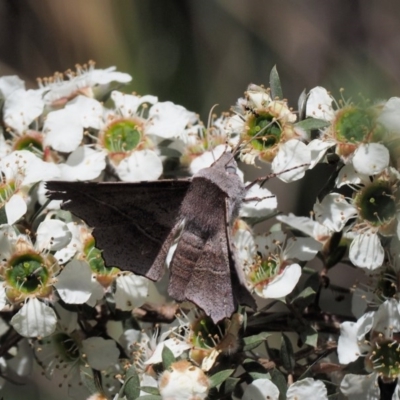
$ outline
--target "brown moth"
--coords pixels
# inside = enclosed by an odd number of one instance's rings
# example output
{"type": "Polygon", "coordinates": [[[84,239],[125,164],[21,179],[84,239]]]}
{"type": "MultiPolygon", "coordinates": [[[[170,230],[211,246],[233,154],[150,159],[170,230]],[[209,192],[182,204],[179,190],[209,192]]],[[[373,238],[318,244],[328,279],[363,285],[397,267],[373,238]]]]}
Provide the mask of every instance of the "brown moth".
{"type": "Polygon", "coordinates": [[[160,279],[164,272],[164,265],[169,250],[175,239],[179,236],[177,247],[170,264],[170,280],[168,289],[169,295],[178,301],[189,300],[201,308],[216,322],[226,317],[230,317],[240,303],[255,307],[254,300],[239,278],[241,274],[231,237],[233,223],[238,214],[239,208],[244,199],[246,189],[236,172],[237,166],[231,153],[226,152],[210,167],[201,170],[190,179],[166,180],[132,183],[111,182],[107,183],[47,181],[47,196],[53,200],[63,200],[62,207],[85,221],[90,226],[94,228],[93,235],[107,265],[130,271],[156,281],[160,279]]]}

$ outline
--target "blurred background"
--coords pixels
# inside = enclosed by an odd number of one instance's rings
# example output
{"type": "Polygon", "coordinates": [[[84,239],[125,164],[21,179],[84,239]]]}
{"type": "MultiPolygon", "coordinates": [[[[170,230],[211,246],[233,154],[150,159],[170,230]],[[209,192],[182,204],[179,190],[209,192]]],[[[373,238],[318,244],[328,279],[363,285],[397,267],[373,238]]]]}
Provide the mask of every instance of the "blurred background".
{"type": "Polygon", "coordinates": [[[191,0],[147,1],[135,0],[56,0],[1,0],[0,5],[0,74],[17,74],[34,85],[36,77],[50,75],[55,71],[64,71],[78,63],[82,64],[91,59],[97,62],[98,69],[116,65],[119,70],[132,73],[134,80],[129,90],[158,95],[162,101],[170,100],[197,112],[206,120],[210,106],[219,103],[220,111],[228,109],[244,91],[249,83],[268,84],[269,71],[276,63],[283,83],[284,94],[295,108],[300,91],[319,85],[325,86],[337,95],[339,87],[344,87],[348,96],[361,92],[374,98],[385,98],[400,94],[400,2],[393,0],[338,0],[332,1],[310,0],[213,0],[201,1],[191,0]]]}
{"type": "MultiPolygon", "coordinates": [[[[218,104],[217,112],[226,111],[243,93],[249,83],[268,85],[269,71],[276,64],[281,77],[284,95],[296,110],[298,97],[302,91],[321,84],[339,98],[339,88],[345,88],[345,97],[357,100],[359,93],[374,100],[400,95],[400,2],[396,0],[338,0],[332,1],[310,0],[145,0],[1,0],[0,5],[0,75],[16,74],[26,81],[28,87],[36,87],[36,78],[52,75],[56,70],[61,72],[93,59],[99,69],[114,65],[121,71],[130,73],[134,79],[126,91],[157,95],[161,101],[170,100],[200,114],[201,118],[206,122],[211,106],[218,104]]],[[[267,185],[278,196],[281,210],[307,214],[315,200],[313,183],[318,174],[324,179],[324,171],[312,171],[300,187],[297,182],[286,186],[275,179],[267,185]],[[302,189],[307,189],[307,197],[299,195],[302,189]]],[[[37,398],[58,398],[42,393],[37,398]]]]}

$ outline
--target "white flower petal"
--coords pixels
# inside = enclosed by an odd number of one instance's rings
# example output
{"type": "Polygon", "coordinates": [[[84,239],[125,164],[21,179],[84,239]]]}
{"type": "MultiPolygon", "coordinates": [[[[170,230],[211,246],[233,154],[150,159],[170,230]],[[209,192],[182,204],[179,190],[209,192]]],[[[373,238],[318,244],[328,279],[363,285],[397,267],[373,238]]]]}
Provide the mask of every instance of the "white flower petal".
{"type": "Polygon", "coordinates": [[[285,254],[286,258],[296,258],[301,261],[308,261],[314,258],[318,251],[322,250],[322,244],[312,238],[297,237],[295,240],[290,239],[285,250],[285,254]]]}
{"type": "Polygon", "coordinates": [[[378,311],[375,313],[374,318],[373,327],[374,331],[382,332],[386,337],[391,337],[393,332],[397,332],[400,331],[400,315],[399,304],[397,300],[393,299],[389,299],[379,306],[378,311]]]}
{"type": "Polygon", "coordinates": [[[343,196],[337,193],[330,193],[329,195],[325,196],[321,203],[315,203],[314,208],[315,216],[317,221],[321,224],[325,226],[332,231],[339,232],[342,230],[349,219],[357,215],[357,209],[352,205],[347,202],[343,196]]]}
{"type": "Polygon", "coordinates": [[[91,337],[82,341],[82,345],[83,353],[87,356],[87,360],[90,366],[94,369],[99,370],[103,370],[112,365],[117,363],[120,352],[117,347],[115,341],[111,339],[107,340],[101,337],[91,337]]]}
{"type": "Polygon", "coordinates": [[[309,168],[311,160],[311,153],[306,144],[296,139],[292,139],[280,145],[279,151],[272,163],[272,171],[277,174],[277,177],[284,182],[291,182],[300,179],[305,175],[305,171],[309,168]]]}
{"type": "Polygon", "coordinates": [[[326,227],[310,218],[306,217],[298,217],[293,214],[289,214],[288,216],[282,215],[276,216],[276,219],[312,237],[319,242],[324,243],[329,239],[331,235],[331,231],[326,227]]]}
{"type": "Polygon", "coordinates": [[[309,94],[306,107],[306,117],[311,117],[328,121],[332,121],[334,117],[334,112],[332,106],[333,99],[326,89],[318,86],[312,89],[309,94]]]}
{"type": "Polygon", "coordinates": [[[53,111],[48,114],[44,124],[43,131],[46,135],[44,139],[44,146],[50,146],[57,151],[66,152],[72,152],[79,146],[83,138],[83,133],[84,127],[80,115],[77,115],[76,110],[72,107],[66,107],[64,109],[53,111]]]}
{"type": "Polygon", "coordinates": [[[70,242],[72,235],[67,225],[63,222],[59,220],[47,219],[42,222],[37,229],[36,236],[36,248],[41,251],[46,250],[56,251],[61,249],[67,245],[70,242]]]}
{"type": "Polygon", "coordinates": [[[144,362],[145,365],[149,365],[158,363],[162,362],[162,352],[165,346],[169,348],[175,357],[179,356],[186,350],[190,349],[192,346],[184,341],[181,341],[175,338],[165,340],[158,344],[153,354],[148,360],[144,362]]]}
{"type": "Polygon", "coordinates": [[[291,293],[294,288],[298,282],[301,276],[302,271],[300,265],[293,263],[295,264],[288,265],[282,273],[276,277],[273,281],[266,285],[262,289],[256,288],[255,293],[261,297],[266,298],[282,298],[291,293]]]}
{"type": "Polygon", "coordinates": [[[311,156],[311,163],[309,169],[311,169],[325,156],[327,149],[331,148],[332,147],[336,144],[336,142],[332,140],[328,140],[314,139],[307,145],[309,152],[310,150],[311,156]]]}
{"type": "Polygon", "coordinates": [[[45,337],[53,333],[55,330],[57,322],[57,318],[53,309],[37,299],[34,298],[27,301],[18,313],[13,316],[10,323],[19,334],[25,337],[45,337]]]}
{"type": "Polygon", "coordinates": [[[14,194],[6,203],[5,206],[5,210],[7,218],[7,222],[11,225],[18,221],[26,212],[27,210],[27,206],[25,201],[22,197],[22,196],[18,194],[14,194]]]}
{"type": "Polygon", "coordinates": [[[163,171],[163,166],[160,158],[153,150],[140,150],[132,153],[129,157],[122,160],[116,168],[116,171],[119,177],[123,181],[134,182],[152,180],[157,180],[161,175],[163,171]]]}
{"type": "Polygon", "coordinates": [[[22,133],[26,131],[33,120],[43,113],[44,104],[41,92],[36,90],[30,90],[18,89],[11,93],[6,99],[4,105],[4,122],[18,132],[22,133]]]}
{"type": "Polygon", "coordinates": [[[4,285],[2,284],[4,283],[0,283],[0,311],[4,308],[7,303],[7,299],[4,285]]]}
{"type": "Polygon", "coordinates": [[[147,278],[131,274],[129,275],[125,275],[119,276],[116,280],[116,287],[115,298],[116,308],[120,309],[124,311],[129,311],[136,307],[139,307],[144,304],[147,299],[148,293],[148,286],[149,282],[147,278]]]}
{"type": "Polygon", "coordinates": [[[127,94],[118,91],[114,91],[111,93],[111,97],[116,107],[120,112],[123,117],[130,117],[136,114],[138,109],[141,104],[146,103],[153,104],[157,103],[158,99],[156,96],[147,95],[145,96],[139,96],[127,94]]]}
{"type": "Polygon", "coordinates": [[[98,177],[105,168],[106,166],[106,151],[98,151],[86,146],[79,146],[76,150],[69,155],[66,164],[59,164],[62,180],[73,181],[77,180],[81,181],[86,180],[92,180],[98,177]]]}
{"type": "Polygon", "coordinates": [[[91,271],[88,264],[83,261],[73,260],[66,265],[58,277],[58,280],[55,286],[62,300],[68,304],[83,304],[90,298],[92,291],[92,284],[91,271]]]}
{"type": "Polygon", "coordinates": [[[345,321],[340,326],[340,334],[338,342],[338,348],[337,348],[339,360],[340,364],[347,364],[356,360],[361,355],[360,349],[357,343],[357,338],[359,325],[355,322],[345,321]]]}
{"type": "Polygon", "coordinates": [[[368,233],[360,234],[356,235],[350,246],[349,253],[349,257],[353,264],[361,268],[365,268],[371,270],[373,270],[379,267],[383,264],[384,256],[384,250],[381,243],[380,239],[377,234],[366,232],[368,233]]]}
{"type": "Polygon", "coordinates": [[[92,276],[91,287],[91,295],[89,299],[85,303],[92,307],[96,306],[97,301],[102,299],[105,293],[105,290],[103,286],[92,276]]]}
{"type": "Polygon", "coordinates": [[[197,173],[202,169],[210,167],[214,162],[220,158],[222,154],[226,152],[228,149],[226,145],[220,145],[216,147],[211,151],[207,151],[202,154],[194,159],[191,163],[189,169],[191,174],[193,175],[197,173]]]}
{"type": "Polygon", "coordinates": [[[10,94],[19,89],[25,89],[25,85],[24,81],[19,78],[18,76],[14,75],[10,76],[6,76],[0,77],[0,92],[1,96],[3,99],[7,98],[10,94]]]}
{"type": "Polygon", "coordinates": [[[328,396],[327,389],[323,382],[319,380],[315,380],[311,378],[306,378],[296,382],[289,386],[286,395],[286,400],[308,400],[313,398],[320,400],[328,400],[328,396]]]}
{"type": "Polygon", "coordinates": [[[276,212],[277,206],[277,200],[276,196],[271,193],[268,189],[261,187],[257,184],[251,187],[246,193],[245,199],[241,206],[240,211],[240,217],[264,217],[276,212]],[[252,198],[257,199],[249,201],[247,200],[252,198]]]}
{"type": "Polygon", "coordinates": [[[369,175],[365,175],[360,173],[355,170],[353,164],[348,164],[341,168],[335,181],[335,185],[339,188],[345,185],[349,185],[370,184],[369,175]]]}
{"type": "Polygon", "coordinates": [[[256,379],[247,386],[242,396],[242,400],[266,400],[264,399],[273,400],[279,400],[279,389],[271,380],[267,379],[256,379]]]}
{"type": "Polygon", "coordinates": [[[348,400],[380,400],[380,390],[377,381],[378,377],[376,373],[373,373],[369,375],[364,375],[346,374],[342,381],[340,385],[341,392],[346,396],[348,400]]]}
{"type": "Polygon", "coordinates": [[[388,130],[396,132],[400,132],[400,116],[399,112],[400,108],[400,97],[391,97],[386,103],[381,111],[380,115],[377,120],[384,125],[388,130]]]}
{"type": "Polygon", "coordinates": [[[178,138],[183,134],[185,129],[190,125],[194,125],[197,120],[196,114],[187,110],[183,107],[170,102],[159,102],[150,108],[149,115],[150,122],[146,130],[146,134],[151,134],[166,139],[178,138]]]}
{"type": "Polygon", "coordinates": [[[362,174],[367,175],[373,175],[377,174],[381,172],[389,166],[389,151],[384,145],[377,143],[370,143],[368,144],[361,144],[356,150],[352,159],[352,162],[356,171],[362,174]]]}

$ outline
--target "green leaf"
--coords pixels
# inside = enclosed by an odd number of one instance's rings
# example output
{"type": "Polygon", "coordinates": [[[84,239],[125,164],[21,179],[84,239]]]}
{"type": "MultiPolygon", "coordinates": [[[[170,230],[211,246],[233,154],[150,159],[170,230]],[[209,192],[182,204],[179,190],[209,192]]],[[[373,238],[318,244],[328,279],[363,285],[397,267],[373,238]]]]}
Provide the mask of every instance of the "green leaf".
{"type": "Polygon", "coordinates": [[[126,374],[124,384],[119,393],[120,398],[124,395],[126,396],[127,400],[134,400],[138,398],[140,394],[140,380],[135,368],[134,366],[130,367],[126,374]]]}
{"type": "Polygon", "coordinates": [[[318,333],[315,329],[310,326],[305,326],[300,333],[300,338],[302,342],[310,346],[315,347],[316,347],[318,338],[318,333]]]}
{"type": "Polygon", "coordinates": [[[145,395],[138,397],[137,400],[162,400],[162,397],[158,395],[145,395]]]}
{"type": "Polygon", "coordinates": [[[246,337],[243,339],[244,343],[243,351],[249,351],[257,347],[265,341],[271,334],[271,333],[266,332],[262,332],[260,333],[252,336],[246,337]]]}
{"type": "Polygon", "coordinates": [[[173,363],[176,361],[175,357],[172,352],[168,347],[164,345],[162,352],[162,362],[164,370],[168,369],[172,363],[173,363]]]}
{"type": "Polygon", "coordinates": [[[4,206],[0,208],[0,225],[5,224],[7,224],[7,216],[5,210],[5,206],[4,206]]]}
{"type": "Polygon", "coordinates": [[[293,304],[301,311],[302,311],[314,301],[316,293],[311,287],[306,287],[303,291],[294,298],[291,302],[293,304]]]}
{"type": "Polygon", "coordinates": [[[279,76],[277,70],[276,66],[274,66],[271,71],[270,76],[270,81],[271,97],[274,101],[275,98],[283,99],[283,95],[282,88],[279,76]]]}
{"type": "Polygon", "coordinates": [[[223,393],[226,394],[232,393],[235,389],[235,388],[239,381],[240,383],[240,378],[228,377],[225,381],[223,389],[223,393]]]}
{"type": "Polygon", "coordinates": [[[300,95],[298,101],[298,106],[299,120],[303,120],[305,116],[306,106],[306,104],[307,96],[305,88],[300,95]]]}
{"type": "Polygon", "coordinates": [[[331,123],[327,121],[319,119],[313,118],[308,118],[306,119],[296,123],[295,126],[303,129],[307,131],[322,129],[326,127],[330,126],[331,123]]]}
{"type": "Polygon", "coordinates": [[[293,346],[289,338],[283,333],[282,332],[281,345],[281,354],[280,354],[283,367],[290,373],[293,373],[295,365],[294,355],[293,350],[293,346]]]}
{"type": "Polygon", "coordinates": [[[227,369],[229,370],[225,370],[217,372],[217,373],[210,377],[210,388],[216,387],[225,381],[235,370],[233,369],[227,369]]]}
{"type": "Polygon", "coordinates": [[[141,389],[141,391],[148,393],[152,395],[156,395],[158,396],[160,395],[159,391],[157,387],[147,386],[143,386],[139,389],[141,389]]]}
{"type": "Polygon", "coordinates": [[[253,380],[260,379],[271,379],[271,377],[269,373],[251,372],[249,374],[252,378],[253,380]]]}
{"type": "Polygon", "coordinates": [[[271,379],[272,382],[278,387],[279,391],[279,400],[286,400],[287,384],[286,380],[284,376],[280,371],[275,368],[274,369],[270,371],[271,379]]]}

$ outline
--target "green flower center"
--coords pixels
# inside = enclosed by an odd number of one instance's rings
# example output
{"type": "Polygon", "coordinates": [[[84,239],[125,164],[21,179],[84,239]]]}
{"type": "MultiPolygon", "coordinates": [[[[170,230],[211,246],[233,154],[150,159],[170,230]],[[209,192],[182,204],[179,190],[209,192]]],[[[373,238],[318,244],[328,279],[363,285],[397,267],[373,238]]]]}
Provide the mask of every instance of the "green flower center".
{"type": "Polygon", "coordinates": [[[270,148],[276,145],[280,140],[282,131],[280,126],[278,122],[274,121],[274,117],[269,114],[264,115],[259,115],[255,116],[250,120],[248,124],[249,128],[247,132],[250,137],[257,137],[251,141],[253,147],[258,150],[262,150],[270,148]]]}
{"type": "Polygon", "coordinates": [[[370,110],[362,109],[352,106],[350,106],[341,110],[338,115],[335,124],[335,129],[338,140],[347,143],[360,143],[365,141],[374,130],[376,126],[376,121],[375,114],[370,110]]]}
{"type": "Polygon", "coordinates": [[[360,210],[360,215],[363,219],[368,221],[375,226],[380,226],[391,221],[396,215],[396,202],[388,182],[382,181],[378,181],[366,187],[361,193],[356,201],[357,205],[360,210]]]}
{"type": "Polygon", "coordinates": [[[49,272],[45,266],[41,256],[32,254],[26,254],[17,257],[12,261],[6,274],[7,281],[13,288],[23,293],[28,294],[33,293],[45,286],[49,278],[49,272]]]}
{"type": "Polygon", "coordinates": [[[222,334],[220,330],[217,325],[215,325],[209,317],[203,317],[195,322],[192,328],[193,333],[192,342],[194,347],[198,348],[207,349],[214,348],[218,343],[221,339],[222,334]]]}
{"type": "Polygon", "coordinates": [[[16,191],[16,184],[14,180],[11,180],[7,182],[5,182],[5,177],[2,184],[0,180],[0,207],[4,205],[12,196],[16,191]]]}
{"type": "Polygon", "coordinates": [[[42,155],[43,153],[43,149],[42,142],[37,138],[33,137],[29,135],[24,135],[18,139],[15,143],[14,146],[14,150],[27,150],[32,152],[37,155],[38,154],[42,155]]]}
{"type": "Polygon", "coordinates": [[[132,150],[136,148],[140,142],[141,138],[141,134],[139,125],[135,122],[131,120],[119,120],[109,125],[107,130],[104,135],[104,144],[105,148],[112,152],[127,152],[132,150]]]}
{"type": "Polygon", "coordinates": [[[80,358],[80,353],[79,348],[76,342],[72,337],[65,333],[58,333],[54,335],[52,339],[55,346],[59,354],[63,361],[68,362],[73,362],[80,358]]]}
{"type": "Polygon", "coordinates": [[[369,356],[367,357],[366,362],[377,372],[387,378],[393,378],[397,377],[400,372],[400,346],[398,342],[391,340],[378,341],[380,342],[375,343],[374,347],[369,356]]]}
{"type": "Polygon", "coordinates": [[[250,271],[249,277],[254,286],[261,284],[265,284],[274,278],[279,274],[281,265],[272,257],[268,257],[267,259],[263,259],[260,257],[252,268],[251,273],[250,271]]]}

